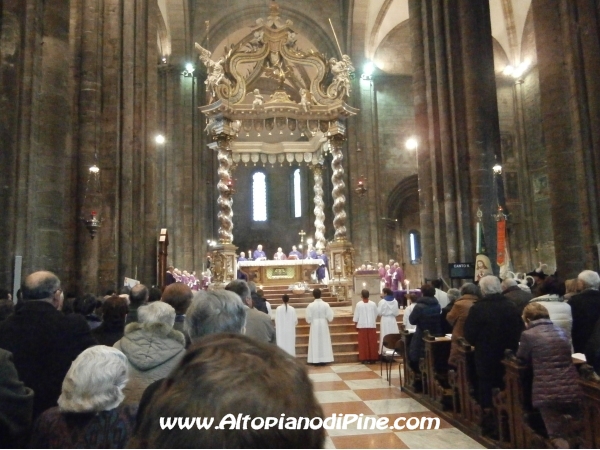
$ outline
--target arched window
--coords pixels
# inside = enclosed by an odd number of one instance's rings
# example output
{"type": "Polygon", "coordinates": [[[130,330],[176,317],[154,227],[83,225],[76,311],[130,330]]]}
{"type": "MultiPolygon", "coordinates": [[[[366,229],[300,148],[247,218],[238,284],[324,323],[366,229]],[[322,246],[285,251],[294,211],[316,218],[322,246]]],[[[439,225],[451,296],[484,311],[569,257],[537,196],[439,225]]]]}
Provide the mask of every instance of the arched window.
{"type": "Polygon", "coordinates": [[[253,208],[253,221],[267,221],[266,177],[263,172],[256,172],[253,176],[252,188],[253,208]]]}
{"type": "Polygon", "coordinates": [[[410,230],[408,238],[408,244],[410,260],[411,264],[419,264],[421,259],[421,252],[420,233],[414,230],[410,230]]]}
{"type": "Polygon", "coordinates": [[[293,173],[293,186],[294,200],[294,218],[298,218],[302,216],[301,188],[301,184],[300,169],[296,169],[293,173]]]}

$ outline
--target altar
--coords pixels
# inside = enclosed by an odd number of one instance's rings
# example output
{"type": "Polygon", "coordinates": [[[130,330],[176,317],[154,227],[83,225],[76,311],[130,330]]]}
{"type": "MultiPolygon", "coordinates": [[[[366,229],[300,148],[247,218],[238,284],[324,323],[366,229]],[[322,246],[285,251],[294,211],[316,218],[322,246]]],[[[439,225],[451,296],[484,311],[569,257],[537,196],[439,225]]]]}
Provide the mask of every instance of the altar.
{"type": "Polygon", "coordinates": [[[252,261],[238,261],[238,268],[248,276],[248,280],[254,282],[258,285],[268,286],[272,285],[293,284],[299,282],[304,282],[311,283],[311,274],[322,264],[322,260],[307,259],[303,260],[274,260],[252,261]]]}

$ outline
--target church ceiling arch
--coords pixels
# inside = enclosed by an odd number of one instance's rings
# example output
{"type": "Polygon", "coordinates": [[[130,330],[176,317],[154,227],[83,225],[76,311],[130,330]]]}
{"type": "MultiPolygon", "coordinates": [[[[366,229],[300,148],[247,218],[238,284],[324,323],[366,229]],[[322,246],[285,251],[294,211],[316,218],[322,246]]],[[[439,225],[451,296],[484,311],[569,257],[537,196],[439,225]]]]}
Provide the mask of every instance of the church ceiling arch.
{"type": "MultiPolygon", "coordinates": [[[[354,0],[353,4],[352,43],[352,57],[358,65],[365,59],[371,59],[379,69],[387,73],[400,74],[409,74],[410,57],[408,53],[401,62],[396,61],[397,53],[403,53],[406,48],[410,49],[410,34],[408,30],[408,21],[409,17],[408,0],[354,0]],[[394,46],[396,50],[395,55],[393,50],[394,46]]],[[[508,59],[510,64],[518,64],[527,57],[521,50],[525,39],[524,32],[527,18],[531,4],[531,0],[490,0],[490,16],[492,28],[492,35],[503,52],[495,50],[495,54],[504,62],[508,59]]]]}
{"type": "Polygon", "coordinates": [[[387,203],[387,218],[392,219],[397,219],[401,218],[402,214],[405,210],[405,206],[417,197],[418,200],[418,177],[416,174],[405,178],[398,183],[393,189],[388,196],[387,203]]]}
{"type": "Polygon", "coordinates": [[[182,64],[189,61],[189,57],[192,55],[193,47],[191,40],[191,34],[189,8],[189,4],[187,0],[158,0],[159,8],[164,20],[170,43],[170,52],[167,58],[171,64],[182,64]]]}

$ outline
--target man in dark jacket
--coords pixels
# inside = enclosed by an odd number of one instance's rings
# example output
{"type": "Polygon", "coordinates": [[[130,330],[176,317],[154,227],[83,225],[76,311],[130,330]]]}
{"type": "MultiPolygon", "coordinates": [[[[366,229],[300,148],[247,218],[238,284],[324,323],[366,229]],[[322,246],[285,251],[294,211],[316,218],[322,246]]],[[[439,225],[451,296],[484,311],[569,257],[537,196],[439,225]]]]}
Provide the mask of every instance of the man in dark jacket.
{"type": "Polygon", "coordinates": [[[596,272],[589,270],[585,270],[578,275],[578,286],[580,293],[572,297],[569,302],[571,308],[573,321],[572,326],[572,341],[575,353],[584,353],[588,342],[593,332],[596,323],[600,318],[600,291],[598,290],[600,285],[600,276],[596,272]]]}
{"type": "Polygon", "coordinates": [[[479,283],[483,299],[473,304],[469,311],[464,327],[464,338],[475,347],[475,363],[478,380],[479,396],[479,401],[482,408],[490,408],[492,404],[492,388],[503,387],[504,368],[501,362],[504,356],[505,349],[517,350],[521,333],[524,328],[524,324],[516,306],[502,294],[500,282],[495,276],[489,275],[482,278],[479,283]]]}
{"type": "Polygon", "coordinates": [[[247,282],[250,289],[253,307],[257,310],[268,314],[268,310],[266,306],[265,299],[261,297],[261,296],[257,294],[256,285],[254,282],[247,282]]]}
{"type": "Polygon", "coordinates": [[[63,380],[72,362],[83,350],[96,344],[86,320],[78,314],[65,316],[59,310],[62,305],[62,292],[59,279],[52,272],[40,271],[27,276],[22,286],[24,304],[20,309],[0,324],[0,347],[13,353],[14,363],[20,379],[35,392],[33,416],[34,420],[45,410],[56,405],[60,394],[63,380]]]}
{"type": "Polygon", "coordinates": [[[431,335],[439,335],[441,331],[441,308],[439,303],[435,296],[435,288],[430,285],[423,285],[421,288],[422,297],[418,299],[409,317],[409,323],[416,326],[416,330],[410,344],[409,353],[409,359],[411,367],[414,371],[419,371],[419,358],[424,355],[424,345],[423,341],[424,331],[428,330],[431,335]]]}
{"type": "Polygon", "coordinates": [[[517,308],[520,314],[522,314],[523,310],[534,296],[530,292],[525,291],[519,287],[517,281],[511,278],[506,278],[502,283],[502,294],[514,304],[517,308]]]}

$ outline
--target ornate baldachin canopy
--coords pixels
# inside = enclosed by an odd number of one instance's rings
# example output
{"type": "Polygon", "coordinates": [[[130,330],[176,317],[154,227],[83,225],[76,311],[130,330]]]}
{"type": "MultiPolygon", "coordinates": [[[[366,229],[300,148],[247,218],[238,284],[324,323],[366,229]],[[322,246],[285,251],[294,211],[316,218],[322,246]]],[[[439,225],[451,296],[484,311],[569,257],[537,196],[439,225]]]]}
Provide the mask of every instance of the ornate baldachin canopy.
{"type": "Polygon", "coordinates": [[[211,52],[196,44],[201,59],[208,69],[206,84],[211,103],[201,109],[209,119],[207,130],[213,135],[219,132],[213,128],[220,117],[239,122],[247,130],[270,126],[266,120],[283,121],[298,120],[299,131],[310,129],[314,136],[316,126],[309,127],[308,120],[319,121],[319,129],[326,134],[328,127],[322,123],[354,115],[358,111],[344,103],[351,91],[351,77],[354,70],[350,58],[344,54],[339,61],[336,57],[328,58],[312,49],[306,51],[298,47],[299,35],[293,30],[291,21],[283,22],[279,15],[279,6],[273,1],[268,19],[257,19],[256,26],[248,35],[226,49],[223,57],[216,61],[211,60],[211,52]],[[262,83],[272,86],[272,93],[261,92],[256,86],[262,83]]]}

